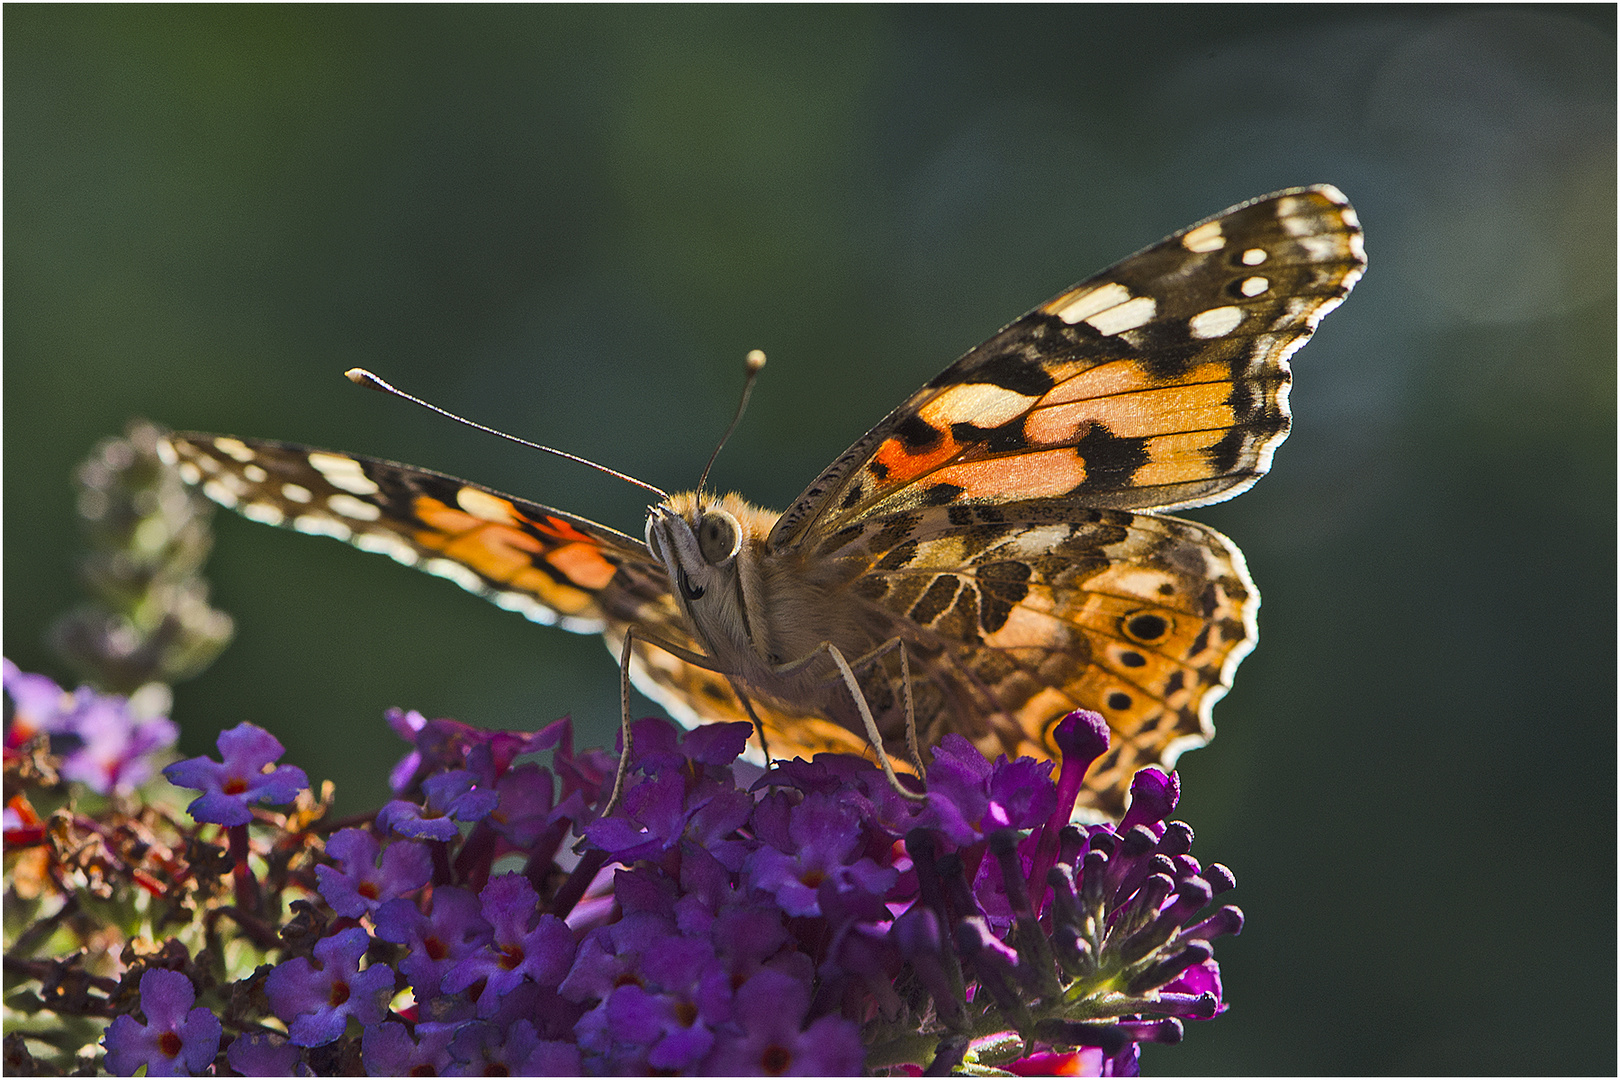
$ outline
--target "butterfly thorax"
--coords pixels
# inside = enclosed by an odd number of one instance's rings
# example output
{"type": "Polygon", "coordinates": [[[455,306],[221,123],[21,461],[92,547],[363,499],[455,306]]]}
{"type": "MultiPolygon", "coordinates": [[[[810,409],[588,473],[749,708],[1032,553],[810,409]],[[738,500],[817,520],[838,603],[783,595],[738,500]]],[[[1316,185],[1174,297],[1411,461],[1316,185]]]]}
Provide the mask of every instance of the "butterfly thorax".
{"type": "Polygon", "coordinates": [[[779,699],[802,702],[822,695],[811,687],[823,683],[832,663],[824,657],[786,675],[777,669],[812,655],[823,642],[836,645],[853,659],[871,647],[846,586],[865,569],[865,563],[807,558],[795,548],[774,552],[767,539],[779,515],[751,504],[733,493],[720,496],[690,492],[676,495],[650,513],[646,533],[647,544],[669,574],[671,591],[691,630],[723,671],[779,699]]]}

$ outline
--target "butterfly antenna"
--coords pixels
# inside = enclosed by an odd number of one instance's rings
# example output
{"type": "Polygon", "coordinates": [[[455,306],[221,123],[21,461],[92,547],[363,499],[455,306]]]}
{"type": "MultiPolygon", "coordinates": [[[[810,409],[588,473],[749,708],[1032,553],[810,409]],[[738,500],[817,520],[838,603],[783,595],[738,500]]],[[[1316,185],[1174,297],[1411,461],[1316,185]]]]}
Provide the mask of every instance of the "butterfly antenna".
{"type": "Polygon", "coordinates": [[[357,385],[394,395],[459,423],[489,434],[587,466],[643,489],[657,495],[662,502],[670,498],[668,493],[657,487],[583,457],[523,439],[464,418],[398,389],[372,372],[362,368],[353,368],[345,372],[345,378],[357,385]]]}
{"type": "Polygon", "coordinates": [[[719,453],[736,429],[744,413],[756,378],[765,365],[766,357],[762,350],[754,349],[749,352],[745,359],[745,381],[740,400],[732,420],[713,452],[701,475],[696,491],[701,495],[705,488],[707,478],[719,453]]]}

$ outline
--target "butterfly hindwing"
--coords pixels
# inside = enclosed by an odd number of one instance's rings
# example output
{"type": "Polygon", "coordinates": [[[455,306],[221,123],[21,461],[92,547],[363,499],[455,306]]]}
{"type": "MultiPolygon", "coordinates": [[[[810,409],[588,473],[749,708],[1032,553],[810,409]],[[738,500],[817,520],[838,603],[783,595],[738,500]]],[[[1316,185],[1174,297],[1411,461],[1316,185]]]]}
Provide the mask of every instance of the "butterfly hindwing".
{"type": "MultiPolygon", "coordinates": [[[[1052,500],[987,507],[942,507],[871,521],[825,543],[821,553],[829,559],[859,559],[870,567],[853,586],[860,602],[888,616],[873,637],[903,636],[920,663],[913,664],[913,695],[920,736],[929,744],[952,730],[969,738],[986,754],[1056,756],[1049,731],[1067,712],[1084,706],[1102,712],[1117,736],[1108,756],[1097,767],[1101,807],[1119,809],[1115,781],[1205,742],[1213,733],[1210,712],[1255,641],[1258,597],[1238,549],[1216,531],[1193,522],[1052,500]]],[[[870,701],[887,709],[883,725],[890,754],[903,752],[900,666],[892,662],[862,680],[870,701]]]]}

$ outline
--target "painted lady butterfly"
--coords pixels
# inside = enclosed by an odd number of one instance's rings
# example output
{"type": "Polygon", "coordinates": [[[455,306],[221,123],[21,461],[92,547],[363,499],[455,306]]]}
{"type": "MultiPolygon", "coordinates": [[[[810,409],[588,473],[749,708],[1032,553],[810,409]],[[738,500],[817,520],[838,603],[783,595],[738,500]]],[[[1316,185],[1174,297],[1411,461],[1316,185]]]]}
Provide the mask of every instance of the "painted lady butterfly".
{"type": "Polygon", "coordinates": [[[987,754],[1054,756],[1050,728],[1080,705],[1106,716],[1117,738],[1091,775],[1093,805],[1115,813],[1136,767],[1173,760],[1212,736],[1211,710],[1255,641],[1259,598],[1237,547],[1214,529],[1157,512],[1223,501],[1255,483],[1288,431],[1289,357],[1360,278],[1366,262],[1358,219],[1340,192],[1326,185],[1279,192],[1238,206],[1152,246],[1038,307],[956,361],[837,458],[781,516],[729,496],[685,492],[651,508],[645,542],[572,515],[424,469],[296,445],[193,433],[171,436],[166,451],[188,481],[253,520],[335,537],[446,578],[532,620],[603,635],[617,656],[632,633],[630,672],[635,684],[685,723],[747,719],[750,698],[777,758],[828,751],[872,753],[842,663],[847,662],[892,757],[904,761],[908,698],[924,746],[958,731],[987,754]]]}

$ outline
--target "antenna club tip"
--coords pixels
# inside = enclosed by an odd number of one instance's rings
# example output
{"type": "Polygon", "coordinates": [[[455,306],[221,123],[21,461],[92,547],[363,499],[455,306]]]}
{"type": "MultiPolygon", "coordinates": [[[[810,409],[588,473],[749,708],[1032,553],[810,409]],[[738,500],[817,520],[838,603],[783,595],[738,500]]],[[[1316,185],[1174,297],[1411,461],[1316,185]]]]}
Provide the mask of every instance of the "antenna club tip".
{"type": "Polygon", "coordinates": [[[389,385],[365,368],[356,367],[348,370],[344,373],[344,377],[356,385],[374,389],[382,389],[389,385]]]}
{"type": "Polygon", "coordinates": [[[760,371],[766,364],[766,355],[761,349],[753,349],[746,354],[745,361],[745,368],[749,374],[754,374],[760,371]]]}

